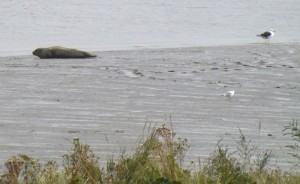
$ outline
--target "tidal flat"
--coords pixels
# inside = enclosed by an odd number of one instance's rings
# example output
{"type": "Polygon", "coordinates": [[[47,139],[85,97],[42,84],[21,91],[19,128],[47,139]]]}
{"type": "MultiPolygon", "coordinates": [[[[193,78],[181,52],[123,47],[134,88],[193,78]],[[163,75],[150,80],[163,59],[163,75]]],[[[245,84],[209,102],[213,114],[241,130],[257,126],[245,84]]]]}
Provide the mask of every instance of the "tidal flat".
{"type": "Polygon", "coordinates": [[[287,153],[286,145],[292,143],[292,138],[283,135],[282,129],[294,120],[300,119],[300,44],[275,44],[271,43],[229,46],[196,47],[159,49],[145,49],[95,52],[99,57],[91,59],[40,59],[31,55],[0,57],[0,104],[0,163],[1,167],[10,156],[22,153],[38,158],[42,161],[54,160],[61,164],[63,154],[71,149],[73,137],[79,137],[83,143],[89,144],[96,155],[100,156],[100,162],[106,162],[111,155],[117,157],[124,149],[129,154],[136,146],[140,137],[148,132],[143,130],[145,126],[166,123],[177,133],[176,137],[187,138],[191,147],[186,154],[186,162],[193,160],[203,160],[213,152],[218,141],[222,138],[222,144],[235,148],[240,129],[247,138],[252,140],[251,144],[261,150],[272,149],[273,157],[270,167],[278,166],[285,169],[290,168],[292,159],[287,153]],[[221,96],[229,90],[235,90],[236,94],[230,99],[221,96]]]}

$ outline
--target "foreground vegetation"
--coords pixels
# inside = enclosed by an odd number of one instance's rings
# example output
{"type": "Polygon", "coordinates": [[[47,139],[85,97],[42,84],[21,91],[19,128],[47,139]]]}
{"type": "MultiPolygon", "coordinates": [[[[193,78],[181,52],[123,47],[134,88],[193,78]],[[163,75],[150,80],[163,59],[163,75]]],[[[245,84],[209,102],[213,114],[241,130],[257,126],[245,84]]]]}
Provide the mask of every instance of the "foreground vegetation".
{"type": "MultiPolygon", "coordinates": [[[[116,161],[112,159],[107,162],[106,167],[100,167],[98,163],[98,158],[92,151],[88,145],[81,143],[79,139],[73,139],[73,149],[68,153],[63,156],[63,168],[59,169],[57,164],[53,161],[42,164],[37,160],[26,155],[19,155],[13,156],[5,163],[5,169],[0,178],[0,184],[96,184],[245,184],[300,184],[300,173],[283,173],[280,169],[266,170],[265,167],[268,163],[272,155],[268,150],[262,153],[257,153],[255,147],[251,147],[250,143],[240,130],[240,136],[237,142],[237,148],[235,154],[230,153],[228,148],[219,142],[215,151],[205,163],[193,163],[188,167],[183,166],[184,155],[189,147],[187,139],[175,138],[175,134],[171,129],[164,126],[153,129],[145,140],[144,139],[132,155],[127,157],[122,155],[116,161]]],[[[295,141],[295,145],[287,145],[291,150],[290,154],[296,159],[295,165],[299,164],[300,158],[299,152],[300,130],[296,121],[293,121],[290,125],[286,126],[283,131],[285,135],[293,137],[295,141]]]]}

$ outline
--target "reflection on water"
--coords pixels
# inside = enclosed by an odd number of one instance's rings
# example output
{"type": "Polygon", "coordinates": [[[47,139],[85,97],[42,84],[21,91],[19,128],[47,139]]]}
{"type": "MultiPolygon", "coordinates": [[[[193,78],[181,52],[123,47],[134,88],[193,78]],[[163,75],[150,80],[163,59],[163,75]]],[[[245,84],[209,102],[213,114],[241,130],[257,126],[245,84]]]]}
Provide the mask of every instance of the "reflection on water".
{"type": "Polygon", "coordinates": [[[75,2],[70,0],[54,0],[50,1],[36,0],[19,1],[15,0],[0,0],[0,18],[1,34],[0,55],[23,54],[30,54],[33,48],[57,45],[93,50],[128,49],[139,47],[170,47],[212,45],[240,44],[261,42],[263,41],[254,35],[270,28],[277,30],[277,35],[272,42],[299,42],[299,36],[300,28],[298,23],[300,15],[300,1],[296,0],[283,1],[279,0],[250,1],[244,0],[240,1],[234,0],[211,1],[197,0],[184,1],[178,0],[154,0],[150,1],[140,0],[79,0],[75,2]]]}

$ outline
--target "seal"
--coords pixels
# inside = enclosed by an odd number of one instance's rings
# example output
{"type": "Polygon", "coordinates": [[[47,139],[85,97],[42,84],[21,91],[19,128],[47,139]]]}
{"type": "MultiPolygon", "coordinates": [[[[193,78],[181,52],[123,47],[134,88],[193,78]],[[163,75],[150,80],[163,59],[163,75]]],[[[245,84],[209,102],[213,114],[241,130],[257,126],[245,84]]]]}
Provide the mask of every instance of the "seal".
{"type": "Polygon", "coordinates": [[[52,46],[54,47],[42,48],[38,48],[31,53],[36,56],[37,56],[42,59],[55,58],[84,58],[97,57],[97,56],[88,52],[83,51],[71,48],[67,48],[59,46],[52,46]]]}

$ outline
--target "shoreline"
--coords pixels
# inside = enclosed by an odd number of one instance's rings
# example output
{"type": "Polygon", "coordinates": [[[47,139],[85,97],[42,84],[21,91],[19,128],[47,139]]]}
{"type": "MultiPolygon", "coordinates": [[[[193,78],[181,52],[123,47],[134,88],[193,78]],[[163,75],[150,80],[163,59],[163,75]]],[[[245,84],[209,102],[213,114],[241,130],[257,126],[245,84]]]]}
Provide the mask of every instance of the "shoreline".
{"type": "MultiPolygon", "coordinates": [[[[222,45],[218,44],[210,44],[200,45],[186,44],[179,46],[165,46],[161,45],[143,46],[132,46],[126,47],[104,48],[102,49],[86,48],[67,46],[70,48],[74,48],[94,53],[107,52],[123,51],[144,50],[163,50],[173,49],[194,48],[203,48],[208,47],[206,48],[213,47],[237,47],[241,46],[262,45],[299,45],[300,43],[298,42],[271,42],[268,44],[266,44],[263,39],[261,42],[246,43],[234,44],[226,44],[222,45]]],[[[14,50],[2,51],[0,53],[0,58],[5,57],[23,57],[33,55],[30,53],[38,47],[35,47],[35,48],[23,50],[15,51],[14,50]],[[13,53],[15,54],[3,54],[4,52],[13,53]]],[[[48,46],[40,46],[43,47],[50,47],[55,45],[50,45],[48,46]]]]}
{"type": "Polygon", "coordinates": [[[298,104],[300,100],[300,68],[299,64],[300,52],[300,44],[274,44],[270,43],[236,46],[209,46],[173,48],[164,48],[110,51],[97,51],[98,57],[90,59],[39,59],[31,55],[0,57],[0,82],[2,90],[0,94],[1,109],[0,138],[0,167],[11,155],[23,153],[45,160],[54,160],[61,164],[61,156],[70,149],[73,137],[79,137],[83,143],[89,144],[96,155],[101,157],[100,163],[108,158],[110,154],[119,155],[121,147],[125,147],[129,153],[141,135],[146,122],[169,123],[171,118],[173,128],[179,137],[186,138],[192,146],[188,151],[186,161],[195,160],[200,156],[202,160],[211,153],[219,140],[223,138],[224,144],[233,147],[241,129],[246,137],[253,139],[253,144],[261,149],[273,149],[276,156],[271,162],[288,169],[289,156],[283,153],[284,145],[291,143],[291,139],[282,135],[282,129],[294,119],[300,119],[300,108],[298,104]],[[231,100],[224,99],[221,95],[232,88],[237,92],[231,100]],[[260,122],[262,130],[258,129],[260,122]]]}

